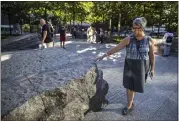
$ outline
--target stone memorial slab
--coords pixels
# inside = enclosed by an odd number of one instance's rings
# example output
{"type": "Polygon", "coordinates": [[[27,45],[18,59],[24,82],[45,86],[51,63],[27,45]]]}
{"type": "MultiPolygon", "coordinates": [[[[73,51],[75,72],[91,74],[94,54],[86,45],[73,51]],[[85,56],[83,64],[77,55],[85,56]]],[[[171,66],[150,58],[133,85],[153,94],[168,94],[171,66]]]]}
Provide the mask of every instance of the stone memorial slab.
{"type": "Polygon", "coordinates": [[[2,121],[34,121],[45,120],[49,121],[66,120],[83,120],[85,112],[89,109],[89,100],[95,95],[96,91],[96,82],[100,79],[102,79],[102,75],[100,75],[96,65],[92,59],[73,53],[67,52],[66,50],[58,48],[47,48],[49,49],[37,50],[31,50],[12,52],[8,52],[2,53],[1,58],[1,74],[2,78],[1,85],[1,102],[2,106],[1,113],[1,117],[2,121]]]}

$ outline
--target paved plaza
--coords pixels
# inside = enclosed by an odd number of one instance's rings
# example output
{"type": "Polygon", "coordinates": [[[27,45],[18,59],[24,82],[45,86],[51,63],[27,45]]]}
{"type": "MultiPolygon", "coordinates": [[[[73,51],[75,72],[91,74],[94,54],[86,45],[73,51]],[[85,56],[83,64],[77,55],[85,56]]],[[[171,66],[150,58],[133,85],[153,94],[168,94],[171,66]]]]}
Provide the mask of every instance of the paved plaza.
{"type": "MultiPolygon", "coordinates": [[[[119,52],[108,58],[104,58],[104,60],[97,63],[98,68],[102,69],[104,74],[104,79],[108,82],[110,87],[107,96],[108,101],[109,99],[109,105],[99,112],[91,112],[86,115],[84,120],[134,120],[178,120],[178,110],[177,112],[178,105],[177,96],[178,98],[177,81],[178,72],[177,68],[178,66],[177,62],[178,62],[177,57],[173,57],[171,56],[167,57],[163,57],[158,55],[154,56],[156,57],[155,77],[152,80],[148,79],[145,89],[145,93],[137,93],[135,97],[135,108],[133,112],[126,116],[122,116],[121,112],[127,101],[124,87],[122,85],[123,74],[123,70],[125,55],[125,48],[119,52]]],[[[108,51],[112,47],[116,46],[116,44],[89,44],[84,40],[75,39],[67,41],[66,46],[66,50],[72,52],[81,54],[85,56],[91,57],[92,60],[98,55],[100,55],[108,51]]],[[[55,46],[57,47],[61,46],[57,39],[55,46]]]]}

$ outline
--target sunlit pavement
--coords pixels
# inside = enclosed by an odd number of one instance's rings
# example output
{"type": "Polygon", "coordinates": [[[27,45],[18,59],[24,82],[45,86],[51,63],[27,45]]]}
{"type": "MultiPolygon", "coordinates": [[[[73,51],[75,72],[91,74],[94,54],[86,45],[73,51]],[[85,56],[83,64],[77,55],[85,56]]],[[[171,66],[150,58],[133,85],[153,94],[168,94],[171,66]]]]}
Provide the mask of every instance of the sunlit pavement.
{"type": "MultiPolygon", "coordinates": [[[[177,57],[173,57],[171,56],[167,57],[163,57],[156,54],[156,59],[155,76],[152,80],[148,79],[147,84],[145,88],[145,93],[137,93],[135,97],[134,104],[135,102],[135,108],[133,112],[126,116],[122,116],[121,112],[127,101],[126,97],[125,90],[122,85],[123,77],[123,70],[125,55],[125,48],[119,52],[107,58],[104,58],[103,61],[97,62],[98,68],[102,69],[104,74],[104,79],[108,82],[110,87],[109,91],[107,95],[107,99],[109,100],[109,105],[99,112],[91,112],[86,115],[84,120],[142,120],[178,120],[178,115],[177,111],[178,105],[177,97],[178,93],[177,86],[177,57]]],[[[72,39],[66,42],[66,50],[72,52],[77,53],[90,58],[93,59],[102,54],[108,51],[108,50],[113,47],[117,44],[90,44],[85,41],[87,40],[72,39]]],[[[57,47],[61,46],[58,40],[56,40],[55,46],[57,47]]]]}

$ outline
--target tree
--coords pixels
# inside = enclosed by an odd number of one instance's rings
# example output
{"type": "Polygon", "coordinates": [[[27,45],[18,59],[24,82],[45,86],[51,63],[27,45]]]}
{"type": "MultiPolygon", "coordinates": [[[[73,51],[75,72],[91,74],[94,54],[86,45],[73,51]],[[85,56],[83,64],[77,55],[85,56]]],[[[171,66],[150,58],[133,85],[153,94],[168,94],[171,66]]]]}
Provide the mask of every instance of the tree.
{"type": "MultiPolygon", "coordinates": [[[[18,17],[18,21],[20,18],[24,18],[25,17],[25,13],[23,12],[22,12],[25,8],[25,4],[22,4],[24,3],[17,1],[19,2],[15,1],[17,2],[12,1],[14,2],[7,1],[3,1],[1,4],[2,14],[7,15],[8,15],[9,24],[9,28],[12,28],[11,27],[12,17],[18,17]]],[[[12,30],[10,29],[10,36],[12,34],[12,30]]]]}
{"type": "MultiPolygon", "coordinates": [[[[103,1],[83,2],[79,1],[48,1],[44,2],[40,1],[30,1],[26,2],[14,1],[10,2],[2,1],[2,13],[8,15],[9,19],[9,25],[11,24],[11,20],[12,16],[16,16],[18,19],[23,18],[25,21],[30,23],[30,15],[33,14],[34,18],[38,19],[42,17],[46,19],[46,20],[51,19],[55,22],[63,24],[73,21],[73,26],[76,20],[77,22],[98,23],[109,23],[109,28],[112,28],[114,26],[118,26],[118,32],[122,26],[132,26],[132,21],[135,17],[144,16],[148,21],[148,25],[151,26],[157,25],[159,27],[162,25],[166,25],[167,29],[175,31],[177,30],[178,22],[178,6],[177,2],[162,1],[150,2],[143,1],[139,2],[135,1],[115,2],[103,1]]],[[[158,32],[160,29],[158,27],[158,32]]]]}

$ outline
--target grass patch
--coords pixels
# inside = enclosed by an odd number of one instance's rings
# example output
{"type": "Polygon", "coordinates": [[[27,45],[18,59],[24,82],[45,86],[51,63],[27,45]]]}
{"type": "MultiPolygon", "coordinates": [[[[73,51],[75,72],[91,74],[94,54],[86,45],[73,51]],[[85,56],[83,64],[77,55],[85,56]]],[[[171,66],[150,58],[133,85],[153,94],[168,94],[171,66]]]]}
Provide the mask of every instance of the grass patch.
{"type": "Polygon", "coordinates": [[[112,39],[114,42],[119,43],[125,38],[123,37],[117,36],[113,36],[112,39]]]}

